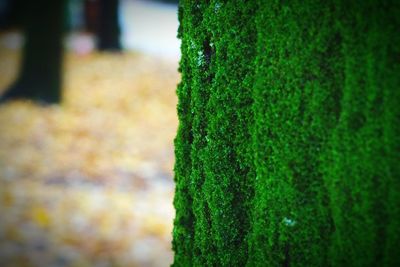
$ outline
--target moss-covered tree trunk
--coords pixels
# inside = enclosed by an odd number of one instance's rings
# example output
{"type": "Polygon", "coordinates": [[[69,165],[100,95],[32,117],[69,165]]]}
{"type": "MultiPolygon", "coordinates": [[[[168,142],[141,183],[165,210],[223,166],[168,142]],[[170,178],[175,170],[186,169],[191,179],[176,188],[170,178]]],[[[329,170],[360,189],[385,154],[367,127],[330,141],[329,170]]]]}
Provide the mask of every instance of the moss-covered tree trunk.
{"type": "Polygon", "coordinates": [[[181,47],[182,55],[180,66],[182,81],[178,87],[178,113],[180,124],[175,142],[176,152],[175,178],[176,188],[174,203],[176,210],[173,236],[174,266],[400,266],[400,256],[397,252],[400,239],[400,48],[400,1],[295,0],[291,1],[197,1],[181,0],[179,10],[181,47]]]}
{"type": "Polygon", "coordinates": [[[60,101],[61,97],[62,41],[64,26],[65,0],[40,0],[36,1],[26,1],[20,5],[22,18],[20,18],[25,36],[25,42],[19,75],[16,81],[1,98],[3,101],[14,98],[26,98],[51,103],[56,103],[60,101]]]}

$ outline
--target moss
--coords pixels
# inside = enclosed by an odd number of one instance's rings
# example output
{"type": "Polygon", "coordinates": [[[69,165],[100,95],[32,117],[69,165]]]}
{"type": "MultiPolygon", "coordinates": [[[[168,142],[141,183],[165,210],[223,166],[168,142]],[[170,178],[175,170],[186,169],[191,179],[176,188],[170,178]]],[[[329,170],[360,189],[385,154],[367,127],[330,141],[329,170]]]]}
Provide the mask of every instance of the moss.
{"type": "Polygon", "coordinates": [[[175,142],[176,152],[175,179],[176,183],[175,206],[177,211],[174,232],[175,266],[398,266],[399,262],[395,244],[399,243],[400,198],[399,141],[400,80],[399,76],[399,4],[394,1],[310,1],[194,1],[182,0],[180,4],[180,26],[179,35],[182,40],[182,56],[181,63],[182,81],[178,88],[178,112],[180,124],[175,142]]]}
{"type": "Polygon", "coordinates": [[[254,158],[257,177],[255,188],[253,227],[250,243],[251,248],[249,264],[256,266],[327,266],[327,249],[329,241],[320,235],[328,236],[332,230],[332,222],[326,209],[327,201],[322,172],[319,168],[320,156],[327,140],[326,135],[337,121],[338,96],[341,92],[340,81],[343,75],[335,68],[341,64],[340,53],[338,45],[337,29],[334,29],[333,6],[321,1],[309,1],[309,5],[304,5],[302,1],[290,1],[283,4],[279,2],[261,7],[257,22],[259,35],[258,45],[257,72],[254,88],[254,102],[255,117],[253,150],[257,151],[254,158]]]}
{"type": "Polygon", "coordinates": [[[242,44],[255,42],[256,37],[253,16],[256,9],[254,4],[240,4],[243,8],[238,8],[237,4],[212,1],[208,3],[196,3],[192,1],[182,1],[180,7],[182,50],[183,56],[181,62],[182,82],[178,89],[180,102],[178,108],[181,123],[176,140],[177,162],[175,166],[177,187],[175,202],[178,211],[175,221],[175,230],[194,233],[181,238],[174,234],[175,264],[185,266],[187,261],[197,266],[219,265],[224,266],[239,266],[245,264],[247,245],[243,240],[249,230],[250,202],[252,195],[248,182],[254,174],[252,166],[251,136],[247,129],[249,120],[253,118],[251,114],[253,60],[256,48],[249,44],[245,51],[236,49],[242,44]],[[183,225],[179,219],[191,213],[190,224],[183,225]],[[183,205],[180,199],[184,196],[189,205],[183,205]],[[190,246],[190,253],[186,254],[182,249],[190,246]],[[237,87],[242,88],[242,93],[237,95],[237,87]],[[179,241],[191,245],[178,245],[179,241]],[[233,19],[240,16],[241,20],[233,19]],[[238,222],[243,226],[238,228],[238,222]]]}

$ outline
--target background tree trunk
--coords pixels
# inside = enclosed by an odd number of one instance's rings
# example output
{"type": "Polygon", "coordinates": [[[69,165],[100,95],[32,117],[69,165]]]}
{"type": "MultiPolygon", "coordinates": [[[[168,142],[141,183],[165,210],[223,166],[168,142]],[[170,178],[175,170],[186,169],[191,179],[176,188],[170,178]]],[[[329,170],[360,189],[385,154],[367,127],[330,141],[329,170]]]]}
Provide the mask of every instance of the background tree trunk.
{"type": "Polygon", "coordinates": [[[38,1],[26,1],[22,7],[23,9],[22,16],[23,29],[25,33],[25,44],[23,54],[21,67],[18,79],[9,89],[2,98],[4,100],[12,98],[27,98],[42,101],[49,103],[58,103],[61,99],[61,94],[62,44],[64,24],[65,0],[42,0],[38,1]]]}
{"type": "Polygon", "coordinates": [[[400,266],[400,259],[395,244],[400,244],[400,138],[400,49],[397,45],[400,41],[400,3],[396,1],[346,1],[342,0],[274,1],[250,1],[230,2],[181,0],[179,10],[180,27],[179,36],[182,41],[182,56],[180,64],[182,79],[177,91],[179,101],[178,112],[180,123],[175,143],[176,150],[175,179],[176,184],[173,247],[175,253],[174,266],[400,266]]]}
{"type": "Polygon", "coordinates": [[[120,35],[119,14],[119,0],[99,0],[99,12],[97,29],[98,45],[98,50],[121,51],[120,35]]]}

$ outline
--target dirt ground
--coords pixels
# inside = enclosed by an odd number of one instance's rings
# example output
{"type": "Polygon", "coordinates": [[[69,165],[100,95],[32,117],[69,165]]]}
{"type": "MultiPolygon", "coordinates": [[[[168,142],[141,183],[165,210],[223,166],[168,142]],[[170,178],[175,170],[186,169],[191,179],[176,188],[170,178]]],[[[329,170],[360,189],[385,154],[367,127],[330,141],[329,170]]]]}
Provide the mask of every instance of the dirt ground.
{"type": "MultiPolygon", "coordinates": [[[[174,187],[172,178],[173,158],[173,140],[177,128],[175,88],[179,80],[176,60],[130,52],[122,54],[93,53],[85,55],[67,53],[65,58],[64,91],[64,100],[61,105],[43,106],[27,101],[16,101],[0,105],[0,266],[38,266],[42,267],[91,266],[168,266],[172,261],[171,236],[174,213],[172,202],[174,187]]],[[[0,36],[0,92],[4,91],[16,76],[20,51],[2,46],[1,39],[5,36],[0,36]]]]}

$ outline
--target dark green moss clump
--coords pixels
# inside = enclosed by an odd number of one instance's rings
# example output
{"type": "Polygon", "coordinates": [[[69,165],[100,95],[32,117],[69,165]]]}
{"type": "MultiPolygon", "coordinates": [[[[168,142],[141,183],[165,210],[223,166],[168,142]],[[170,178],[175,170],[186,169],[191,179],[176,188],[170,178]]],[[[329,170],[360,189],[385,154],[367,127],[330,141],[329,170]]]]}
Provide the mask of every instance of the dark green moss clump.
{"type": "Polygon", "coordinates": [[[400,257],[397,252],[400,237],[400,1],[346,1],[342,0],[272,1],[197,1],[182,0],[180,4],[179,14],[180,22],[179,36],[182,41],[182,56],[180,68],[182,79],[177,91],[179,100],[178,109],[180,124],[175,142],[176,150],[175,180],[176,184],[173,248],[175,252],[174,266],[400,266],[400,257]]]}

